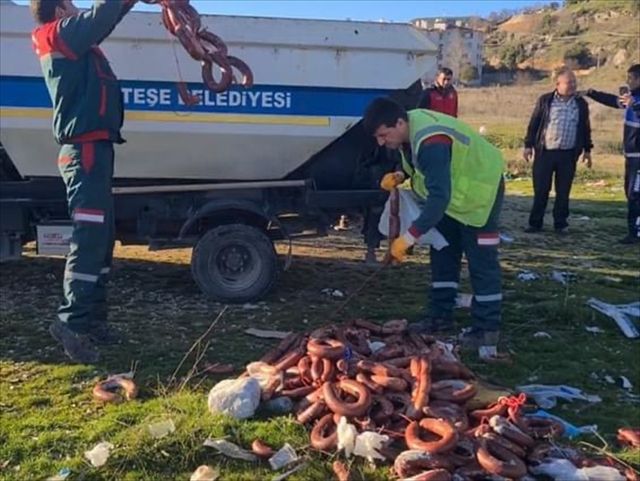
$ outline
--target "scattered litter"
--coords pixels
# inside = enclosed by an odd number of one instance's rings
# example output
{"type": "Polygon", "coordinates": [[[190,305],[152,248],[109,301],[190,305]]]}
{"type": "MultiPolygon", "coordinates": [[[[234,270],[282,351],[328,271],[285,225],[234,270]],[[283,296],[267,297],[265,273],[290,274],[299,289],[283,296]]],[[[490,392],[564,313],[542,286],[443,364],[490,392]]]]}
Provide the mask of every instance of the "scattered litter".
{"type": "Polygon", "coordinates": [[[579,217],[575,220],[582,221],[589,221],[592,219],[588,216],[584,215],[579,217]]]}
{"type": "Polygon", "coordinates": [[[293,402],[290,397],[282,396],[278,396],[280,397],[273,398],[265,402],[260,405],[261,409],[263,409],[271,413],[276,414],[286,414],[292,412],[294,406],[293,402]]]}
{"type": "Polygon", "coordinates": [[[107,461],[110,455],[110,451],[114,448],[113,444],[103,441],[94,446],[91,450],[84,452],[85,458],[91,463],[93,467],[100,467],[104,465],[107,461]]]}
{"type": "Polygon", "coordinates": [[[623,305],[615,305],[606,303],[595,298],[591,298],[587,301],[587,305],[613,319],[626,337],[631,338],[635,338],[640,337],[640,332],[634,323],[630,316],[640,317],[640,302],[623,305]]]}
{"type": "Polygon", "coordinates": [[[605,333],[605,331],[599,327],[597,326],[588,326],[584,329],[588,332],[595,334],[605,333]]]}
{"type": "Polygon", "coordinates": [[[534,272],[527,270],[523,270],[517,275],[517,279],[523,282],[526,282],[538,280],[540,276],[534,272]]]}
{"type": "Polygon", "coordinates": [[[589,187],[604,187],[607,185],[604,179],[602,179],[600,180],[586,183],[585,185],[589,187]]]}
{"type": "Polygon", "coordinates": [[[578,468],[570,461],[566,459],[552,458],[548,458],[539,463],[537,466],[530,466],[531,473],[535,475],[546,475],[558,481],[625,481],[626,478],[615,468],[602,466],[598,466],[582,468],[578,468]]]}
{"type": "Polygon", "coordinates": [[[261,390],[260,384],[258,380],[252,377],[247,377],[243,378],[223,380],[216,384],[210,391],[208,397],[208,405],[209,411],[213,414],[223,413],[231,416],[237,419],[245,419],[253,416],[260,402],[261,390]]]}
{"type": "Polygon", "coordinates": [[[564,433],[563,435],[571,439],[572,439],[582,434],[592,434],[598,431],[598,425],[587,425],[578,427],[557,416],[551,414],[543,410],[539,410],[533,413],[525,415],[525,417],[528,416],[547,418],[555,420],[561,423],[564,427],[564,433]]]}
{"type": "Polygon", "coordinates": [[[535,338],[547,338],[551,339],[552,337],[550,334],[544,331],[538,331],[532,336],[535,338]]]}
{"type": "Polygon", "coordinates": [[[473,295],[472,294],[464,293],[459,293],[456,297],[455,302],[455,306],[458,308],[470,308],[472,304],[473,299],[473,295]]]}
{"type": "Polygon", "coordinates": [[[347,216],[343,215],[341,215],[337,224],[332,227],[336,231],[345,231],[350,229],[349,225],[348,224],[348,220],[347,216]]]}
{"type": "Polygon", "coordinates": [[[604,276],[603,279],[607,281],[616,283],[620,283],[624,280],[622,278],[610,276],[604,276]]]}
{"type": "Polygon", "coordinates": [[[627,390],[631,390],[633,387],[632,383],[630,382],[628,378],[624,376],[620,376],[619,379],[621,380],[622,384],[622,388],[627,390]]]}
{"type": "Polygon", "coordinates": [[[515,239],[510,235],[506,233],[500,233],[499,236],[500,240],[505,243],[508,244],[509,244],[513,243],[515,239]]]}
{"type": "Polygon", "coordinates": [[[203,444],[204,446],[214,448],[222,454],[232,458],[252,462],[258,462],[258,457],[251,452],[240,447],[239,446],[224,439],[207,439],[203,444]]]}
{"type": "Polygon", "coordinates": [[[532,385],[516,386],[516,390],[524,393],[535,400],[536,404],[543,409],[552,409],[557,403],[558,398],[569,401],[578,400],[582,400],[591,403],[598,403],[603,400],[597,395],[591,395],[585,394],[581,389],[566,385],[552,385],[530,384],[532,385]]]}
{"type": "Polygon", "coordinates": [[[174,423],[172,419],[169,419],[148,425],[148,429],[151,436],[155,439],[159,439],[164,437],[174,432],[176,428],[174,423]]]}
{"type": "Polygon", "coordinates": [[[278,470],[298,461],[300,459],[296,452],[290,444],[285,443],[283,447],[279,450],[268,460],[270,465],[273,470],[278,470]]]}
{"type": "Polygon", "coordinates": [[[274,476],[271,481],[282,481],[292,474],[302,469],[307,466],[307,463],[303,463],[299,465],[286,472],[279,475],[274,476]]]}
{"type": "Polygon", "coordinates": [[[332,297],[339,298],[344,298],[345,294],[341,291],[337,289],[327,288],[321,290],[321,293],[332,297]]]}
{"type": "Polygon", "coordinates": [[[207,465],[201,465],[194,471],[190,478],[190,481],[215,481],[220,477],[220,472],[218,468],[213,468],[207,465]]]}
{"type": "Polygon", "coordinates": [[[611,384],[615,384],[615,381],[613,377],[609,375],[605,375],[604,378],[607,383],[611,384]]]}
{"type": "Polygon", "coordinates": [[[71,473],[71,470],[68,468],[62,468],[57,474],[49,477],[44,481],[63,481],[67,479],[71,473]]]}
{"type": "Polygon", "coordinates": [[[480,346],[478,349],[478,356],[480,360],[487,363],[506,364],[510,364],[512,360],[510,355],[505,353],[499,353],[497,350],[497,346],[493,345],[488,346],[480,346]]]}
{"type": "Polygon", "coordinates": [[[244,310],[256,310],[261,308],[261,306],[256,304],[246,303],[241,306],[241,308],[244,310]]]}
{"type": "Polygon", "coordinates": [[[374,459],[385,460],[385,458],[378,450],[384,447],[390,437],[371,431],[365,431],[357,435],[355,442],[354,454],[358,456],[366,458],[370,463],[374,463],[374,459]]]}
{"type": "Polygon", "coordinates": [[[572,273],[565,271],[558,271],[554,270],[551,275],[551,279],[564,285],[565,285],[576,280],[576,275],[572,273]]]}
{"type": "Polygon", "coordinates": [[[337,425],[337,434],[338,440],[337,445],[338,451],[344,449],[346,457],[350,458],[353,453],[355,446],[356,438],[358,434],[356,427],[352,424],[348,423],[346,417],[341,416],[337,425]]]}
{"type": "Polygon", "coordinates": [[[290,331],[288,332],[273,330],[266,330],[254,328],[250,328],[245,330],[245,334],[251,335],[256,337],[265,338],[283,339],[292,333],[290,331]]]}

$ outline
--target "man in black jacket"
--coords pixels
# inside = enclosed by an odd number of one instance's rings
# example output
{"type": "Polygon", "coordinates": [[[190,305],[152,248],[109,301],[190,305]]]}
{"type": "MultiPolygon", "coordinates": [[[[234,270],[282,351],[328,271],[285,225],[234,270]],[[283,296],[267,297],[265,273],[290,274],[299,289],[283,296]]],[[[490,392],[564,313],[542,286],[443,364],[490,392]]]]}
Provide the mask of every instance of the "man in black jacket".
{"type": "Polygon", "coordinates": [[[627,74],[628,91],[621,89],[619,96],[591,89],[587,90],[587,96],[600,103],[611,107],[625,109],[623,136],[625,167],[624,186],[628,204],[627,220],[628,228],[628,234],[618,242],[622,244],[640,244],[640,64],[635,64],[628,69],[627,74]]]}
{"type": "Polygon", "coordinates": [[[524,231],[530,233],[542,231],[544,217],[553,178],[555,173],[555,188],[556,196],[553,212],[555,230],[559,235],[568,233],[569,197],[578,158],[583,153],[583,161],[591,169],[591,155],[592,143],[588,104],[584,99],[576,95],[576,79],[574,74],[568,67],[562,67],[554,73],[556,87],[555,91],[543,95],[539,98],[529,123],[525,139],[524,158],[528,163],[534,157],[533,173],[534,200],[529,219],[529,225],[524,231]]]}

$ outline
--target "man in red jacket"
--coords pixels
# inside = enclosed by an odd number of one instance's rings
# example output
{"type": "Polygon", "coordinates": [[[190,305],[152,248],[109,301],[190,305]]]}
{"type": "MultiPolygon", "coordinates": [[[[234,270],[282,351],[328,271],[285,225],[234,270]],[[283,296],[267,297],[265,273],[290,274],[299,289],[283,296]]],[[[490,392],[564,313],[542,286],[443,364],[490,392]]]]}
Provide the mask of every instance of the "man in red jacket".
{"type": "Polygon", "coordinates": [[[458,110],[458,99],[457,92],[452,84],[452,80],[453,74],[450,68],[441,67],[433,84],[425,88],[419,100],[416,108],[422,109],[426,109],[446,114],[457,118],[458,110]]]}
{"type": "Polygon", "coordinates": [[[33,47],[42,67],[44,79],[53,105],[53,136],[61,148],[57,161],[59,170],[66,187],[70,218],[73,222],[73,231],[63,281],[64,299],[49,330],[53,338],[62,344],[65,352],[73,361],[92,364],[100,358],[95,344],[114,342],[114,337],[107,328],[106,282],[111,266],[115,229],[111,186],[113,174],[114,144],[124,143],[120,131],[123,121],[123,102],[119,82],[99,46],[132,7],[136,0],[95,0],[91,9],[84,11],[78,10],[71,0],[31,0],[31,11],[39,25],[32,34],[33,47]]]}

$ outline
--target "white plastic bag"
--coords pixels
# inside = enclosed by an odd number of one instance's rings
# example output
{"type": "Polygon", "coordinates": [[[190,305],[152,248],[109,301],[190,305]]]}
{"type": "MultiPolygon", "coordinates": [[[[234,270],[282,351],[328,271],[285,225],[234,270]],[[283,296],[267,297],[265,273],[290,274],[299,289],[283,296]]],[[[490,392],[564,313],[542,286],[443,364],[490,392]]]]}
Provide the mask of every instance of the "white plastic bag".
{"type": "Polygon", "coordinates": [[[246,378],[223,380],[214,386],[209,393],[208,400],[208,406],[209,410],[212,414],[225,413],[237,419],[245,419],[253,416],[260,402],[261,390],[259,382],[255,378],[248,377],[246,378]]]}
{"type": "MultiPolygon", "coordinates": [[[[421,210],[416,197],[414,193],[407,189],[399,188],[399,206],[400,234],[407,231],[415,219],[419,217],[421,210]]],[[[437,251],[449,245],[447,241],[437,229],[433,228],[418,238],[417,245],[432,245],[437,251]]],[[[384,209],[381,215],[378,226],[379,232],[387,237],[389,236],[390,198],[385,203],[384,209]]]]}
{"type": "Polygon", "coordinates": [[[626,478],[616,469],[611,467],[601,466],[578,468],[569,461],[565,459],[559,459],[551,458],[536,466],[529,467],[533,475],[545,475],[550,477],[557,481],[625,481],[626,478]]]}
{"type": "Polygon", "coordinates": [[[110,451],[114,448],[114,445],[108,442],[103,441],[94,446],[91,450],[84,452],[84,455],[87,460],[89,460],[93,467],[100,467],[104,465],[107,461],[110,455],[110,451]]]}
{"type": "Polygon", "coordinates": [[[373,463],[374,459],[385,460],[385,458],[378,450],[382,448],[388,441],[390,437],[374,432],[366,431],[361,433],[356,437],[355,444],[354,454],[358,456],[365,457],[369,462],[373,463]]]}
{"type": "Polygon", "coordinates": [[[338,447],[338,451],[344,448],[346,457],[350,458],[353,453],[358,433],[356,427],[353,425],[348,423],[346,417],[342,416],[339,420],[337,427],[338,447]]]}

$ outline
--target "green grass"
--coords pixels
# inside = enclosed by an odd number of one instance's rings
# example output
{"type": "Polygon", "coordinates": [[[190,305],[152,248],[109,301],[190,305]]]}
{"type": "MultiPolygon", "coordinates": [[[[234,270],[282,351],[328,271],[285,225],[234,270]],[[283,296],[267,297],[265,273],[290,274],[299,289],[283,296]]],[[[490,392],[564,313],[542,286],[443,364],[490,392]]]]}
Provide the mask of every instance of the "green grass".
{"type": "MultiPolygon", "coordinates": [[[[306,431],[289,417],[266,418],[240,421],[209,415],[206,406],[207,391],[219,378],[196,378],[181,391],[169,384],[170,377],[193,341],[204,332],[223,307],[200,296],[190,277],[187,250],[147,253],[135,248],[120,248],[110,288],[110,318],[128,337],[129,343],[103,351],[104,359],[95,367],[70,365],[45,331],[58,303],[63,263],[61,259],[31,257],[19,263],[3,265],[0,280],[0,393],[0,466],[0,480],[42,480],[66,466],[74,472],[69,480],[185,480],[200,463],[219,466],[225,480],[271,479],[269,468],[226,459],[201,444],[206,438],[224,436],[246,448],[256,436],[277,447],[287,441],[310,460],[308,467],[288,478],[295,481],[331,479],[330,458],[309,451],[306,431]],[[108,374],[127,371],[135,360],[138,364],[136,378],[142,390],[137,400],[117,405],[99,406],[91,400],[91,389],[96,380],[108,374]],[[116,446],[104,468],[92,469],[83,459],[83,452],[103,440],[116,446]],[[177,431],[156,441],[148,433],[149,423],[172,418],[177,431]]],[[[562,239],[551,234],[527,236],[521,232],[531,203],[529,179],[508,182],[502,229],[516,238],[515,243],[502,246],[505,297],[504,310],[503,349],[511,352],[515,361],[512,366],[487,366],[468,356],[464,361],[485,379],[510,387],[528,383],[570,384],[603,398],[602,404],[561,403],[553,412],[575,424],[597,424],[613,451],[638,464],[640,455],[618,450],[614,440],[615,429],[623,425],[640,425],[640,404],[617,385],[606,384],[604,375],[629,377],[636,395],[640,387],[639,342],[626,339],[611,320],[584,306],[591,295],[610,302],[631,302],[638,296],[640,263],[638,249],[619,247],[614,241],[624,234],[625,209],[620,177],[608,178],[606,187],[592,187],[580,182],[573,190],[571,236],[562,239]],[[566,270],[576,274],[576,281],[565,287],[549,279],[552,270],[566,270]],[[527,284],[517,280],[517,274],[525,268],[539,273],[543,279],[527,284]],[[586,332],[585,326],[600,326],[606,333],[597,335],[586,332]],[[532,337],[538,330],[550,333],[550,339],[532,337]]],[[[296,247],[293,267],[283,274],[274,292],[254,309],[232,306],[213,330],[206,358],[210,362],[233,362],[238,368],[259,357],[275,342],[253,338],[242,333],[248,326],[306,331],[329,321],[340,302],[319,293],[326,286],[353,293],[371,273],[359,261],[365,253],[357,233],[353,232],[302,242],[296,247]]],[[[423,251],[403,265],[382,271],[339,315],[337,321],[363,317],[380,321],[404,316],[414,321],[422,314],[429,282],[429,268],[423,251]]],[[[355,480],[388,480],[388,467],[373,469],[358,461],[354,464],[355,480]]],[[[468,311],[456,311],[458,325],[469,325],[468,311]]],[[[180,375],[184,375],[194,362],[190,357],[180,375]]],[[[465,274],[461,291],[470,292],[465,274]]]]}

